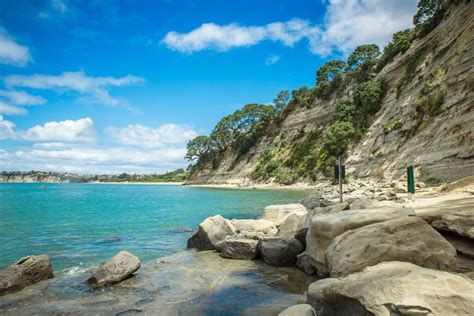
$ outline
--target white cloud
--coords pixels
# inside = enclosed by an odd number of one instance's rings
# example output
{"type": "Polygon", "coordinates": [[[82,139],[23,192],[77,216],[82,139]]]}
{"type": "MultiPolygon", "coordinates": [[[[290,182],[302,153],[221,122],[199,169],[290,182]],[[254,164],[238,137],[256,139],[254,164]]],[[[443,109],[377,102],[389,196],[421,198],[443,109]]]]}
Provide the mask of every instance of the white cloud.
{"type": "Polygon", "coordinates": [[[108,89],[112,87],[120,87],[144,82],[143,78],[131,75],[128,75],[120,78],[108,77],[94,77],[86,75],[82,70],[75,72],[64,72],[58,76],[38,74],[28,76],[18,75],[10,75],[5,78],[5,83],[7,87],[23,87],[35,89],[39,89],[60,91],[70,91],[75,92],[85,97],[90,101],[107,105],[114,106],[119,104],[120,100],[116,99],[109,95],[108,89]]]}
{"type": "Polygon", "coordinates": [[[14,134],[15,123],[5,120],[1,114],[0,117],[0,140],[6,139],[13,138],[14,134]]]}
{"type": "Polygon", "coordinates": [[[95,142],[95,136],[96,134],[93,122],[91,118],[86,117],[78,120],[68,120],[56,122],[48,122],[41,126],[38,125],[20,133],[22,139],[37,142],[74,142],[91,143],[95,142]]]}
{"type": "Polygon", "coordinates": [[[0,63],[6,64],[23,67],[33,60],[32,59],[28,47],[17,43],[7,32],[4,28],[0,27],[0,63]]]}
{"type": "Polygon", "coordinates": [[[166,34],[162,41],[165,44],[171,49],[179,51],[183,53],[192,53],[207,49],[213,49],[219,51],[227,51],[232,48],[252,46],[264,40],[269,40],[282,42],[285,46],[292,46],[304,37],[318,32],[317,28],[310,26],[309,22],[301,19],[293,19],[287,22],[278,22],[269,24],[262,26],[241,26],[234,23],[222,26],[212,23],[205,23],[188,33],[184,33],[170,32],[166,34]]]}
{"type": "Polygon", "coordinates": [[[338,51],[343,53],[347,53],[357,46],[363,44],[374,43],[382,47],[391,39],[393,33],[412,26],[412,18],[416,11],[417,4],[418,0],[329,0],[325,17],[325,21],[324,30],[319,37],[310,39],[310,49],[313,53],[325,56],[330,54],[334,51],[338,51]]]}
{"type": "Polygon", "coordinates": [[[277,55],[271,55],[266,59],[265,63],[266,65],[270,65],[274,64],[280,60],[280,57],[277,55]]]}
{"type": "Polygon", "coordinates": [[[35,96],[28,93],[24,91],[6,90],[0,90],[0,96],[3,97],[8,98],[9,100],[17,105],[41,105],[45,103],[46,103],[46,99],[40,96],[35,96]]]}
{"type": "Polygon", "coordinates": [[[168,32],[161,41],[171,49],[188,54],[208,49],[224,52],[233,48],[253,46],[264,40],[279,42],[286,46],[291,46],[303,39],[308,40],[308,47],[311,52],[325,57],[334,52],[347,53],[358,45],[371,43],[375,43],[382,47],[390,40],[393,33],[412,26],[412,18],[416,11],[417,0],[328,0],[326,4],[326,11],[323,26],[317,26],[306,20],[294,18],[286,22],[277,22],[259,26],[242,26],[234,23],[226,25],[219,25],[212,23],[206,23],[188,33],[168,32]]]}
{"type": "Polygon", "coordinates": [[[140,124],[136,124],[132,125],[129,125],[125,128],[118,128],[112,127],[108,128],[108,132],[113,138],[117,139],[120,144],[134,146],[145,148],[157,148],[175,146],[182,147],[191,139],[197,136],[197,133],[189,127],[184,125],[166,124],[154,129],[140,124]]]}
{"type": "Polygon", "coordinates": [[[24,108],[11,105],[0,100],[0,114],[11,115],[25,115],[27,112],[24,108]]]}

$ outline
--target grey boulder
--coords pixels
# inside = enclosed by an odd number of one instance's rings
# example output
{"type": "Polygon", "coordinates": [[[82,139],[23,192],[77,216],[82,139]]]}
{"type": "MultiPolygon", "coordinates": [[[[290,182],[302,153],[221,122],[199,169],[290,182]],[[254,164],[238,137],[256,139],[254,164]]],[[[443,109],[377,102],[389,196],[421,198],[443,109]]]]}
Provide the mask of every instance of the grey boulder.
{"type": "Polygon", "coordinates": [[[402,217],[396,219],[365,226],[344,233],[333,239],[326,252],[326,261],[331,277],[337,277],[346,275],[385,261],[400,261],[409,262],[429,268],[441,270],[454,270],[456,263],[456,249],[434,229],[423,220],[417,217],[402,217]]]}
{"type": "Polygon", "coordinates": [[[198,250],[216,250],[220,251],[223,242],[227,236],[231,236],[236,235],[237,231],[232,222],[224,218],[220,215],[216,215],[206,219],[199,225],[198,230],[189,240],[188,238],[187,247],[190,248],[194,248],[198,250]]]}
{"type": "Polygon", "coordinates": [[[98,269],[93,275],[93,276],[86,280],[87,284],[92,287],[101,287],[114,284],[119,283],[129,277],[140,268],[140,262],[139,258],[130,253],[126,251],[120,251],[120,252],[98,269]]]}
{"type": "Polygon", "coordinates": [[[333,278],[320,280],[310,285],[308,292],[308,301],[316,310],[319,316],[350,315],[465,315],[471,315],[474,308],[474,281],[464,276],[436,270],[420,267],[411,263],[394,261],[381,263],[340,279],[333,278]]]}
{"type": "Polygon", "coordinates": [[[245,260],[251,260],[256,258],[258,253],[257,248],[258,244],[258,240],[251,239],[230,237],[225,240],[223,244],[222,249],[220,256],[225,258],[245,260]]]}
{"type": "Polygon", "coordinates": [[[308,304],[298,304],[289,307],[278,314],[280,316],[316,316],[316,311],[308,304]]]}
{"type": "Polygon", "coordinates": [[[302,244],[298,240],[294,239],[275,237],[267,237],[269,238],[264,238],[259,241],[258,249],[261,256],[265,263],[274,266],[291,266],[296,264],[297,259],[297,255],[301,253],[304,249],[302,244]]]}
{"type": "Polygon", "coordinates": [[[316,273],[316,271],[314,267],[312,265],[308,255],[304,252],[297,256],[297,260],[296,265],[297,267],[308,275],[312,275],[316,273]]]}
{"type": "Polygon", "coordinates": [[[52,266],[47,255],[40,255],[36,256],[31,256],[23,257],[14,264],[7,267],[7,268],[0,270],[0,295],[4,295],[10,293],[17,292],[28,286],[41,281],[53,278],[52,266]]]}

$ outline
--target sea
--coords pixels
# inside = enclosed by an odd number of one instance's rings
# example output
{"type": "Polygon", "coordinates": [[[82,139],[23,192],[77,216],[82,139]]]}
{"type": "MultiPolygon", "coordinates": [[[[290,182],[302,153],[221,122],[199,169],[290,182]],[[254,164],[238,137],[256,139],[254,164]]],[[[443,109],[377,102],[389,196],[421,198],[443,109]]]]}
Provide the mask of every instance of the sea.
{"type": "Polygon", "coordinates": [[[186,249],[186,242],[200,222],[212,215],[219,214],[229,219],[258,218],[262,213],[264,207],[273,204],[295,203],[308,194],[304,191],[280,190],[223,189],[167,185],[101,184],[72,184],[66,183],[56,184],[20,183],[1,183],[0,191],[0,269],[6,267],[26,255],[47,254],[50,258],[55,274],[72,274],[102,263],[106,261],[119,251],[126,250],[138,256],[143,263],[153,259],[173,254],[186,249]]]}

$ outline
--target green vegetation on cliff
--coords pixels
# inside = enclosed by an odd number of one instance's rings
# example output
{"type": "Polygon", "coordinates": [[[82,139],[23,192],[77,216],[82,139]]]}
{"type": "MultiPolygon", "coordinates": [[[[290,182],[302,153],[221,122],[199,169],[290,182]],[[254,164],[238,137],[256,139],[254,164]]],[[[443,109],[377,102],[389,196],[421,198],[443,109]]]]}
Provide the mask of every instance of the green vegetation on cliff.
{"type": "MultiPolygon", "coordinates": [[[[322,65],[316,72],[316,81],[313,87],[304,86],[292,91],[284,90],[278,93],[272,105],[249,104],[220,120],[209,136],[199,136],[189,142],[186,158],[194,163],[190,169],[192,175],[194,171],[219,168],[221,162],[231,157],[233,163],[227,167],[229,171],[243,158],[253,158],[245,155],[266,135],[271,126],[277,128],[289,112],[297,108],[312,108],[316,99],[335,104],[332,118],[323,129],[306,132],[304,127],[290,140],[280,141],[259,153],[251,153],[257,156],[257,162],[250,176],[257,181],[273,181],[284,184],[289,184],[303,178],[316,179],[321,176],[330,176],[338,156],[344,156],[350,148],[360,141],[381,107],[387,86],[379,72],[398,55],[406,53],[415,39],[423,37],[443,19],[448,3],[442,0],[420,0],[417,13],[414,18],[414,29],[408,29],[397,32],[381,52],[379,47],[373,43],[356,47],[346,60],[331,60],[322,65]]],[[[435,115],[443,102],[443,94],[434,92],[429,82],[415,104],[420,115],[435,115]]],[[[426,51],[416,51],[409,56],[405,74],[397,86],[398,92],[415,74],[415,70],[426,51]]],[[[401,122],[395,121],[383,127],[385,135],[401,128],[401,122]]],[[[436,47],[436,42],[431,46],[436,47]]]]}

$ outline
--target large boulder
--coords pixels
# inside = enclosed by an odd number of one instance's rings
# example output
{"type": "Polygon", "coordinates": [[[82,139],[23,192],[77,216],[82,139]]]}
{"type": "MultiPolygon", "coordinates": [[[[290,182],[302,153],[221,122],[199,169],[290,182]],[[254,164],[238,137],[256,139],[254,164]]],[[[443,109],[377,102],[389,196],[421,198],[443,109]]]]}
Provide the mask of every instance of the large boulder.
{"type": "Polygon", "coordinates": [[[276,228],[273,222],[265,219],[236,219],[231,221],[238,232],[260,232],[264,234],[273,234],[276,232],[276,228]]]}
{"type": "Polygon", "coordinates": [[[283,221],[279,227],[276,235],[280,237],[291,238],[295,238],[295,237],[298,232],[299,231],[304,228],[306,220],[308,214],[300,214],[294,213],[289,215],[283,220],[283,221]]]}
{"type": "Polygon", "coordinates": [[[400,261],[409,262],[429,268],[441,270],[454,270],[456,263],[456,249],[434,229],[419,217],[402,217],[396,219],[365,226],[354,230],[350,230],[334,238],[326,251],[326,261],[331,277],[337,277],[346,275],[385,261],[400,261]]]}
{"type": "Polygon", "coordinates": [[[259,241],[258,249],[261,256],[265,263],[274,266],[290,266],[295,265],[297,259],[297,255],[304,250],[303,246],[298,240],[294,239],[275,237],[267,237],[269,238],[264,238],[259,241]]]}
{"type": "Polygon", "coordinates": [[[206,219],[199,225],[198,230],[192,237],[188,240],[187,245],[188,248],[195,248],[198,250],[216,250],[220,251],[223,242],[227,236],[231,236],[235,235],[237,231],[232,222],[224,218],[220,215],[216,215],[206,219]]]}
{"type": "Polygon", "coordinates": [[[53,278],[52,266],[47,255],[40,255],[36,256],[31,256],[23,257],[14,264],[7,267],[7,268],[0,270],[0,295],[4,295],[10,293],[17,292],[30,285],[48,279],[53,278]]]}
{"type": "Polygon", "coordinates": [[[379,201],[375,199],[361,198],[359,198],[355,200],[350,204],[350,209],[352,210],[365,209],[375,208],[390,207],[395,208],[400,207],[400,205],[396,203],[388,201],[379,201]]]}
{"type": "Polygon", "coordinates": [[[225,258],[247,260],[251,260],[256,258],[258,254],[257,248],[258,244],[258,240],[244,238],[229,237],[231,238],[226,238],[223,244],[222,249],[220,256],[225,258]]]}
{"type": "Polygon", "coordinates": [[[466,277],[446,272],[420,267],[411,263],[393,261],[395,262],[386,262],[370,267],[341,279],[328,279],[317,281],[309,286],[308,293],[308,300],[316,310],[319,316],[352,315],[471,315],[474,308],[474,281],[466,277]]]}
{"type": "Polygon", "coordinates": [[[265,207],[262,217],[264,219],[272,221],[276,226],[279,226],[289,214],[305,215],[309,212],[307,210],[302,204],[285,204],[283,205],[272,205],[265,207]]]}
{"type": "Polygon", "coordinates": [[[316,311],[308,304],[298,304],[289,307],[278,314],[278,316],[316,316],[316,311]]]}
{"type": "Polygon", "coordinates": [[[344,232],[375,223],[414,214],[413,210],[409,209],[398,209],[394,210],[380,209],[368,209],[364,210],[348,211],[338,213],[326,214],[317,214],[312,217],[311,222],[306,239],[306,251],[319,274],[328,274],[326,266],[325,255],[326,250],[333,239],[344,232]]]}
{"type": "Polygon", "coordinates": [[[447,212],[443,212],[443,209],[437,212],[420,214],[422,218],[429,222],[431,226],[440,231],[446,231],[454,233],[474,240],[474,210],[460,210],[447,212]]]}
{"type": "Polygon", "coordinates": [[[120,252],[98,269],[93,275],[93,276],[86,280],[86,283],[92,287],[101,287],[118,283],[128,278],[129,277],[140,268],[140,262],[139,258],[130,253],[126,251],[120,251],[120,252]]]}

